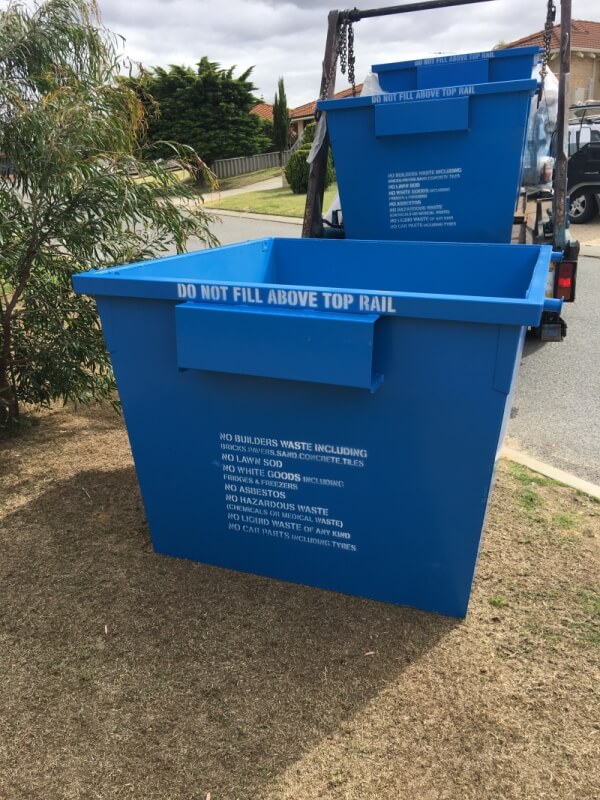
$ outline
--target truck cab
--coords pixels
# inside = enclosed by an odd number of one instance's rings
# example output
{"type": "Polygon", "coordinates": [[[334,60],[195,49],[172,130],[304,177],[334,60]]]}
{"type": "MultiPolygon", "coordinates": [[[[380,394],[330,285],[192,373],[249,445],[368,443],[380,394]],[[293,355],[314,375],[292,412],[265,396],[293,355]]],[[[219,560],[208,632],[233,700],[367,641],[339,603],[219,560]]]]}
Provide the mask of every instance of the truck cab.
{"type": "Polygon", "coordinates": [[[567,190],[570,201],[569,217],[572,224],[588,223],[600,214],[600,104],[571,108],[572,117],[569,123],[567,190]]]}

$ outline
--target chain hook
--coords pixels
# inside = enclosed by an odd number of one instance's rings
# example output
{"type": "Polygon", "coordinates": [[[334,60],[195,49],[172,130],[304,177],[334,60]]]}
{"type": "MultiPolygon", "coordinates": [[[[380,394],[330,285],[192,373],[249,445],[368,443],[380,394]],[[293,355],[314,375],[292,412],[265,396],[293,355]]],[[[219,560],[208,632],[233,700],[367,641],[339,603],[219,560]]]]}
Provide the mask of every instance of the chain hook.
{"type": "Polygon", "coordinates": [[[556,7],[553,0],[548,0],[547,13],[544,29],[543,38],[544,51],[542,57],[542,61],[540,73],[541,81],[540,89],[538,93],[538,107],[541,101],[544,88],[544,84],[548,69],[548,65],[551,53],[551,41],[556,14],[556,7]]]}
{"type": "Polygon", "coordinates": [[[339,28],[336,48],[329,72],[326,76],[321,97],[321,99],[327,99],[330,85],[335,75],[337,67],[337,62],[339,57],[340,69],[341,73],[345,75],[347,70],[348,76],[348,80],[352,87],[352,95],[356,95],[355,76],[355,62],[353,22],[350,10],[339,12],[339,28]]]}

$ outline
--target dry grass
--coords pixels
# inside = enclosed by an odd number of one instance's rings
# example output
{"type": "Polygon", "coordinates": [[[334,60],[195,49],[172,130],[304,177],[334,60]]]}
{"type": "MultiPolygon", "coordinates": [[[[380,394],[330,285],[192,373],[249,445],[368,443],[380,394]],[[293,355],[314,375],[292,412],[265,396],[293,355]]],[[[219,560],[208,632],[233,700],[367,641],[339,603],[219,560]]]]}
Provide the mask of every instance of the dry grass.
{"type": "Polygon", "coordinates": [[[600,727],[597,716],[600,603],[597,583],[600,506],[584,496],[506,464],[499,471],[470,610],[466,623],[397,607],[305,588],[153,555],[121,421],[105,409],[84,412],[54,411],[24,435],[0,442],[3,517],[0,523],[0,799],[5,800],[122,800],[238,800],[591,800],[598,797],[600,727]]]}

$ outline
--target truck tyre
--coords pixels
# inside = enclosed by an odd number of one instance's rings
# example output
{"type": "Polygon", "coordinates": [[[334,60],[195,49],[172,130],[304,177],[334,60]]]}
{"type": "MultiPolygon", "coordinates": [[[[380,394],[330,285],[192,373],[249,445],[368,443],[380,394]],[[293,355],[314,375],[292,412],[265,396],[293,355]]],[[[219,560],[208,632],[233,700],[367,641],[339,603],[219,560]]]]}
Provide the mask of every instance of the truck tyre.
{"type": "Polygon", "coordinates": [[[596,200],[593,194],[582,190],[578,190],[570,196],[570,201],[569,218],[571,223],[578,224],[586,223],[593,219],[598,213],[598,208],[596,200]]]}

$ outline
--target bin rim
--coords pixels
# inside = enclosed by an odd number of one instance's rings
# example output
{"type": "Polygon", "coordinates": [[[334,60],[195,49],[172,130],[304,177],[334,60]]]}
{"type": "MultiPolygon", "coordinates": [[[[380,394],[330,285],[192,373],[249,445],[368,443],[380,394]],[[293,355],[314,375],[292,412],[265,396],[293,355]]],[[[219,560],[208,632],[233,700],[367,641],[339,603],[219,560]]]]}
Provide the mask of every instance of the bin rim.
{"type": "MultiPolygon", "coordinates": [[[[515,245],[507,244],[487,245],[464,243],[384,241],[379,243],[388,247],[414,245],[436,249],[496,247],[509,251],[517,248],[538,251],[530,282],[522,298],[373,289],[343,286],[295,284],[250,280],[224,280],[195,278],[172,275],[146,277],[134,274],[134,269],[143,272],[143,268],[160,262],[206,257],[215,252],[257,244],[269,249],[279,238],[271,237],[167,258],[76,274],[72,279],[75,292],[99,297],[113,297],[217,305],[255,307],[244,299],[233,300],[234,287],[249,288],[267,300],[270,291],[301,292],[315,292],[318,306],[302,310],[307,314],[320,314],[325,311],[338,314],[365,314],[476,323],[527,326],[539,325],[544,304],[547,274],[552,255],[551,245],[515,245]],[[326,295],[345,295],[353,299],[345,309],[333,309],[327,305],[326,295]],[[226,298],[216,300],[209,288],[227,286],[226,298]],[[180,295],[181,285],[194,286],[194,297],[180,295]],[[363,302],[360,297],[370,299],[363,302]]],[[[304,246],[337,247],[363,243],[372,246],[374,241],[358,240],[285,239],[279,236],[282,241],[305,242],[304,246]]],[[[287,302],[269,302],[265,306],[274,311],[298,307],[287,302]]]]}
{"type": "Polygon", "coordinates": [[[366,107],[373,105],[408,102],[424,102],[459,97],[528,92],[533,94],[538,88],[538,80],[532,78],[509,81],[493,82],[474,84],[464,84],[447,87],[436,87],[424,89],[409,89],[348,98],[317,100],[317,109],[325,111],[366,107]]]}
{"type": "Polygon", "coordinates": [[[450,54],[446,56],[428,57],[406,61],[375,64],[370,67],[372,71],[378,73],[424,66],[450,65],[457,63],[468,63],[482,60],[541,54],[542,50],[539,46],[525,46],[527,47],[507,48],[500,50],[482,51],[471,53],[450,54]]]}

